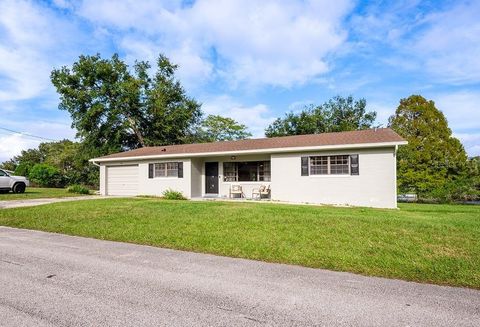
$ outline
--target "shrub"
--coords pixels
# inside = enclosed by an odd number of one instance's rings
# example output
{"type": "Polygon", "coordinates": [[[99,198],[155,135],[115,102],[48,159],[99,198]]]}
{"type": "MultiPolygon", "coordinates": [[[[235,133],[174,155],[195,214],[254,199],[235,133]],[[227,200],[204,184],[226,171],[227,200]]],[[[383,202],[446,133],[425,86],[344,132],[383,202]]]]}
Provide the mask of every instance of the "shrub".
{"type": "Polygon", "coordinates": [[[70,185],[67,189],[67,192],[71,193],[86,194],[90,194],[90,190],[86,187],[78,184],[72,184],[74,185],[70,185]]]}
{"type": "Polygon", "coordinates": [[[170,190],[172,189],[166,189],[162,194],[164,199],[171,200],[186,200],[182,192],[178,191],[170,190]]]}
{"type": "Polygon", "coordinates": [[[18,176],[29,176],[29,172],[33,166],[28,163],[20,163],[15,169],[14,174],[18,176]]]}
{"type": "Polygon", "coordinates": [[[37,164],[32,167],[29,173],[29,179],[34,183],[40,186],[45,187],[63,187],[64,183],[64,179],[61,171],[57,168],[48,164],[37,164]]]}

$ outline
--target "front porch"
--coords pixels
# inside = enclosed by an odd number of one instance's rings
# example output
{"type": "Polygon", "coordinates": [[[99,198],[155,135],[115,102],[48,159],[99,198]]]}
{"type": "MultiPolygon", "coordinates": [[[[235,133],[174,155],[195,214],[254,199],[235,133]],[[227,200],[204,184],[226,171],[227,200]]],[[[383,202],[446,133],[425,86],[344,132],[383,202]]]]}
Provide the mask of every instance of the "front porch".
{"type": "Polygon", "coordinates": [[[195,199],[246,200],[269,200],[271,187],[271,161],[270,155],[252,155],[248,156],[210,157],[196,158],[192,158],[192,191],[191,198],[195,199]]]}

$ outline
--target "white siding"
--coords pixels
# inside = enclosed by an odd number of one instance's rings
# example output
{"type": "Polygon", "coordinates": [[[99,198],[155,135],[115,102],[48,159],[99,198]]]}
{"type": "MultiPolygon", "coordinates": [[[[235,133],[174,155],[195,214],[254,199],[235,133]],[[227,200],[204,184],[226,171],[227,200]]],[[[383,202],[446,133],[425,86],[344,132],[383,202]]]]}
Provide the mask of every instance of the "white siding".
{"type": "Polygon", "coordinates": [[[107,166],[106,169],[107,182],[106,193],[109,195],[137,195],[139,188],[139,176],[138,165],[130,165],[126,166],[107,166]]]}
{"type": "Polygon", "coordinates": [[[191,174],[192,178],[191,179],[191,196],[194,197],[201,197],[202,195],[202,184],[203,186],[202,180],[204,177],[202,174],[202,167],[204,164],[203,160],[198,158],[193,158],[191,162],[192,171],[191,174]]]}
{"type": "Polygon", "coordinates": [[[185,197],[190,198],[191,196],[191,159],[170,159],[168,160],[158,160],[139,163],[140,186],[140,190],[139,194],[144,195],[148,195],[161,196],[165,190],[170,189],[182,192],[185,197]],[[149,163],[160,163],[163,162],[183,162],[183,178],[173,177],[160,177],[149,179],[148,176],[149,163]]]}
{"type": "MultiPolygon", "coordinates": [[[[116,162],[115,165],[122,166],[130,166],[134,164],[137,165],[138,177],[138,189],[135,195],[148,195],[161,196],[165,190],[170,189],[182,192],[187,198],[191,198],[191,163],[190,159],[168,159],[170,160],[138,161],[133,163],[128,161],[122,162],[116,162]],[[165,177],[149,179],[148,176],[148,163],[159,163],[162,162],[183,162],[183,178],[173,177],[165,177]]],[[[100,165],[100,194],[105,195],[113,195],[108,190],[108,185],[112,182],[108,172],[109,168],[109,164],[108,163],[100,165]]],[[[123,191],[126,192],[131,193],[128,191],[123,191]]]]}
{"type": "Polygon", "coordinates": [[[396,185],[395,172],[396,166],[395,149],[392,147],[379,149],[326,152],[283,154],[273,154],[271,162],[272,178],[271,186],[272,190],[272,200],[306,203],[363,206],[387,208],[396,208],[396,185]],[[359,176],[343,175],[319,175],[301,176],[301,156],[330,155],[336,154],[359,154],[359,176]]]}

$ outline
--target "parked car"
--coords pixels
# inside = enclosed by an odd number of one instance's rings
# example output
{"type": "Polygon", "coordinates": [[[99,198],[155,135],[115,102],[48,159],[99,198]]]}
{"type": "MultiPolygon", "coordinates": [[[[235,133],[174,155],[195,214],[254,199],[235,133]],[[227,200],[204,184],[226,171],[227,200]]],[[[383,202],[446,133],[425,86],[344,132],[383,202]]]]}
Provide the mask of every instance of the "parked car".
{"type": "Polygon", "coordinates": [[[27,178],[22,176],[15,176],[5,170],[0,169],[0,192],[4,193],[5,192],[9,192],[11,191],[15,193],[24,193],[27,186],[29,186],[29,182],[27,178]]]}

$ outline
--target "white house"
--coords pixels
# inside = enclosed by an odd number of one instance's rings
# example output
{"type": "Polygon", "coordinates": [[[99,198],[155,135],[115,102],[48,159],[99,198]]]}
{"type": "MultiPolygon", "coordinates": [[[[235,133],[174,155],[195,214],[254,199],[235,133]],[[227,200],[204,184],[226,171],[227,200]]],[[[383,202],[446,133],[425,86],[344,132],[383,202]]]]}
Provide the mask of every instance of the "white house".
{"type": "Polygon", "coordinates": [[[390,128],[357,131],[293,136],[208,143],[147,147],[97,158],[90,160],[100,166],[100,194],[105,195],[161,195],[167,189],[180,191],[188,198],[213,197],[225,198],[231,196],[231,190],[241,188],[244,197],[249,198],[257,195],[252,193],[261,187],[266,189],[271,200],[304,203],[363,206],[386,208],[396,208],[396,156],[397,146],[408,143],[390,128]]]}

